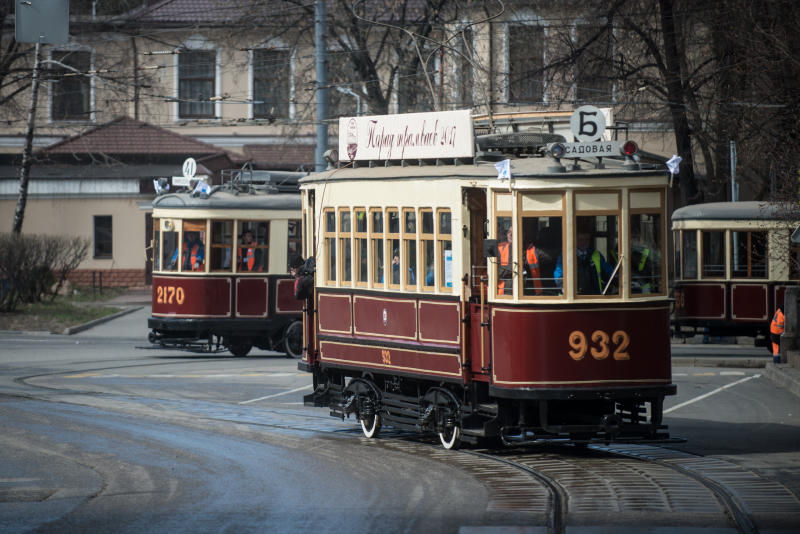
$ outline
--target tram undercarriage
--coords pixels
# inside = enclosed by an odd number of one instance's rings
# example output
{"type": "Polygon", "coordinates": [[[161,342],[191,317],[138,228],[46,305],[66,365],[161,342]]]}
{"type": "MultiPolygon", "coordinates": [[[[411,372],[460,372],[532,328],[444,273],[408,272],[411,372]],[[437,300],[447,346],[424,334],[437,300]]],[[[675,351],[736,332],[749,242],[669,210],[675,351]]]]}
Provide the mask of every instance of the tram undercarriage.
{"type": "Polygon", "coordinates": [[[555,442],[580,444],[620,442],[655,442],[678,441],[669,437],[666,426],[662,424],[663,398],[674,390],[674,386],[630,389],[623,388],[586,391],[575,398],[575,390],[569,390],[569,397],[563,392],[524,391],[514,390],[514,398],[502,398],[491,394],[487,383],[475,382],[469,385],[431,381],[423,379],[369,374],[353,377],[341,370],[327,369],[314,374],[315,391],[304,397],[305,405],[330,408],[330,415],[344,419],[352,414],[361,425],[364,435],[369,438],[377,437],[383,424],[399,429],[437,434],[446,449],[457,448],[462,441],[482,445],[500,442],[507,445],[555,442]]]}

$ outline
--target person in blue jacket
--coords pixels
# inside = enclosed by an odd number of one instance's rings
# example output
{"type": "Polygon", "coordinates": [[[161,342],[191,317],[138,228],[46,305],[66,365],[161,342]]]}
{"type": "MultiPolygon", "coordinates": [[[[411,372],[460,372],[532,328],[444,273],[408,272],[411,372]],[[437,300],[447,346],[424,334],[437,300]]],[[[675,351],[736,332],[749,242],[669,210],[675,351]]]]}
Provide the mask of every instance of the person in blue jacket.
{"type": "MultiPolygon", "coordinates": [[[[577,295],[597,295],[602,294],[603,290],[613,274],[614,268],[608,263],[603,255],[592,246],[590,234],[585,231],[579,231],[577,238],[577,295]]],[[[554,272],[554,277],[558,287],[563,287],[563,257],[559,255],[554,272]]]]}

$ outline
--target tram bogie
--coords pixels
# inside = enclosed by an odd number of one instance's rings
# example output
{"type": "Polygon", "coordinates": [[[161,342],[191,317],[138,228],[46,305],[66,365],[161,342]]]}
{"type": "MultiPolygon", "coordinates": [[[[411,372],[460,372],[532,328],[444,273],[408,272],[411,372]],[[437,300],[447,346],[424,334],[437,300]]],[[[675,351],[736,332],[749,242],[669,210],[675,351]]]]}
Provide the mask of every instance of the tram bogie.
{"type": "MultiPolygon", "coordinates": [[[[308,405],[329,407],[333,416],[356,418],[366,437],[375,437],[383,426],[437,434],[444,448],[456,448],[461,441],[562,442],[660,441],[670,439],[662,420],[664,397],[676,393],[671,376],[665,243],[667,174],[664,169],[603,158],[565,167],[547,154],[563,154],[545,146],[554,136],[540,136],[541,145],[527,147],[520,159],[498,151],[490,154],[460,153],[474,144],[469,114],[451,112],[420,117],[392,116],[340,121],[340,132],[356,140],[357,152],[375,149],[376,134],[400,126],[412,130],[435,124],[436,134],[451,141],[445,150],[409,161],[355,161],[301,179],[305,230],[304,252],[316,259],[315,289],[304,314],[304,353],[298,368],[314,374],[314,392],[304,398],[308,405]],[[498,180],[504,158],[511,178],[498,180]],[[357,141],[360,128],[371,131],[366,140],[357,141]],[[468,136],[463,146],[449,134],[468,136]]],[[[536,141],[536,135],[525,133],[523,142],[536,141]]],[[[516,151],[521,139],[508,139],[516,151]]]]}
{"type": "Polygon", "coordinates": [[[152,330],[149,336],[150,341],[165,346],[211,351],[227,350],[237,357],[246,356],[253,347],[284,352],[298,358],[302,349],[302,303],[294,297],[294,278],[290,276],[288,262],[291,255],[300,253],[301,223],[300,199],[298,193],[275,193],[267,189],[232,182],[201,195],[189,192],[160,195],[153,203],[153,306],[148,325],[152,330]]]}

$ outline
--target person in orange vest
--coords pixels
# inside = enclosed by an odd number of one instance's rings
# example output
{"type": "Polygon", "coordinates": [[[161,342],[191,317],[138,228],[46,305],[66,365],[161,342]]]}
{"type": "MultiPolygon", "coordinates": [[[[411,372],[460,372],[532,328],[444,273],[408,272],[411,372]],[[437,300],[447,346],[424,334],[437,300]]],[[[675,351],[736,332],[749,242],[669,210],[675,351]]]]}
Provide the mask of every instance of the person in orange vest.
{"type": "Polygon", "coordinates": [[[498,294],[512,295],[512,267],[511,263],[513,260],[513,236],[512,229],[510,226],[506,233],[507,241],[498,244],[499,259],[498,270],[498,294]]]}
{"type": "Polygon", "coordinates": [[[526,272],[529,272],[533,284],[534,294],[539,295],[543,294],[542,287],[542,283],[538,257],[539,252],[532,242],[526,249],[525,254],[525,258],[526,272]]]}
{"type": "MultiPolygon", "coordinates": [[[[242,242],[242,247],[240,251],[240,270],[245,271],[252,271],[256,270],[257,259],[256,256],[259,251],[257,250],[252,231],[246,230],[243,235],[242,242]]],[[[258,270],[261,270],[260,266],[258,270]]]]}
{"type": "Polygon", "coordinates": [[[772,319],[770,326],[770,334],[772,345],[772,351],[775,364],[780,362],[780,337],[785,329],[785,317],[780,307],[776,311],[772,319]]]}
{"type": "MultiPolygon", "coordinates": [[[[183,271],[199,271],[203,270],[204,254],[204,246],[197,232],[185,232],[184,236],[183,251],[183,271]]],[[[171,261],[171,265],[175,265],[177,261],[178,253],[177,247],[171,261]]]]}

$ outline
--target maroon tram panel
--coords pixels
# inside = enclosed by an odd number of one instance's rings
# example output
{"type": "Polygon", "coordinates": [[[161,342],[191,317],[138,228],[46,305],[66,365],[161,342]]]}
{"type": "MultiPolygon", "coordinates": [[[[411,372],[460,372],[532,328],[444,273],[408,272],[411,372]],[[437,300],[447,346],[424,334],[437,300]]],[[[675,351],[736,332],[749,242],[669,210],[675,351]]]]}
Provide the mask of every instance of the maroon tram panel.
{"type": "Polygon", "coordinates": [[[731,284],[731,319],[734,321],[767,321],[769,317],[768,304],[768,288],[766,284],[737,284],[731,284]]]}
{"type": "Polygon", "coordinates": [[[726,315],[726,293],[724,284],[720,283],[718,284],[685,284],[681,286],[684,306],[680,315],[683,318],[706,319],[725,319],[726,315]]]}
{"type": "Polygon", "coordinates": [[[420,301],[418,305],[419,323],[419,335],[421,342],[442,343],[457,345],[461,342],[460,304],[456,302],[420,301]]]}
{"type": "Polygon", "coordinates": [[[236,281],[236,314],[238,317],[259,318],[267,317],[269,313],[268,302],[269,304],[269,288],[268,279],[264,278],[238,278],[236,281]]]}
{"type": "Polygon", "coordinates": [[[385,369],[395,373],[420,374],[459,379],[462,377],[461,359],[458,353],[445,353],[429,352],[422,349],[400,348],[389,348],[351,343],[328,341],[320,341],[320,348],[321,361],[328,363],[377,369],[385,369]]]}
{"type": "Polygon", "coordinates": [[[584,388],[615,386],[669,385],[671,378],[669,335],[669,311],[666,306],[651,307],[554,310],[532,310],[508,308],[494,308],[492,316],[493,381],[496,386],[514,388],[584,388]]]}
{"type": "Polygon", "coordinates": [[[355,335],[376,336],[401,340],[417,340],[416,300],[412,299],[397,299],[379,298],[360,295],[354,295],[353,300],[353,317],[354,331],[355,335]]]}
{"type": "Polygon", "coordinates": [[[231,280],[223,277],[175,277],[153,276],[153,287],[152,310],[154,316],[207,317],[231,317],[231,280]]]}
{"type": "Polygon", "coordinates": [[[294,278],[283,278],[276,280],[276,313],[300,313],[303,309],[303,301],[295,298],[294,293],[294,278]]]}

